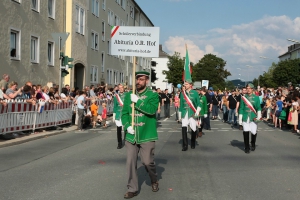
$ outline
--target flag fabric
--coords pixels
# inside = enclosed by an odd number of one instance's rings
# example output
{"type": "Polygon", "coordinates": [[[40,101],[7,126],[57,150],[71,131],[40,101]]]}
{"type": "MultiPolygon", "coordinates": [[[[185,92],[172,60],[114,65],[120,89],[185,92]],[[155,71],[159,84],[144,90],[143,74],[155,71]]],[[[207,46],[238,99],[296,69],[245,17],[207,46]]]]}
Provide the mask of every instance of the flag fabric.
{"type": "Polygon", "coordinates": [[[186,51],[185,64],[183,74],[183,78],[182,76],[183,81],[184,81],[188,79],[192,80],[191,76],[192,72],[192,69],[190,64],[188,52],[188,51],[186,46],[186,51]]]}

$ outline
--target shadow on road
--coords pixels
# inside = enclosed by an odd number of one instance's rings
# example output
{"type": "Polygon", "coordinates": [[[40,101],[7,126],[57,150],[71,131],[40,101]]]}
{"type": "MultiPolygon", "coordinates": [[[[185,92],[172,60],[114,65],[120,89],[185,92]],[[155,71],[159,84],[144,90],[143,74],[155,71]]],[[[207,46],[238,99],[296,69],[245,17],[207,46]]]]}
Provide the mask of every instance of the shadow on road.
{"type": "Polygon", "coordinates": [[[230,145],[234,147],[238,147],[240,150],[244,151],[244,142],[243,142],[236,140],[232,140],[230,143],[230,145]]]}
{"type": "MultiPolygon", "coordinates": [[[[140,192],[142,184],[145,182],[147,185],[151,187],[151,183],[150,178],[147,171],[146,170],[144,166],[140,166],[137,171],[138,175],[139,191],[140,192]]],[[[167,160],[165,159],[161,159],[157,158],[159,159],[155,159],[156,168],[157,176],[158,181],[162,179],[162,174],[165,170],[165,168],[160,166],[160,164],[166,164],[167,162],[167,160]]]]}

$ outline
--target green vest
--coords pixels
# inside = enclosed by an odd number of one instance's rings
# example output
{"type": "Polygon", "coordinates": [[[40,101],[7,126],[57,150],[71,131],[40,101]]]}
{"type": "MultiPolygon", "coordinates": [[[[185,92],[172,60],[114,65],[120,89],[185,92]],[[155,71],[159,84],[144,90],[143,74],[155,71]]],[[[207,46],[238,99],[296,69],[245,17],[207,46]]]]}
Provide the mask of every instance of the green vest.
{"type": "MultiPolygon", "coordinates": [[[[158,108],[159,102],[159,98],[157,93],[152,91],[148,87],[141,93],[135,94],[140,98],[135,105],[135,109],[134,126],[135,133],[134,135],[127,133],[126,134],[125,140],[133,144],[135,143],[139,144],[147,142],[154,141],[158,140],[157,127],[156,112],[158,108]]],[[[133,92],[128,92],[125,96],[121,119],[125,131],[131,125],[132,121],[132,111],[130,94],[133,92]]]]}
{"type": "Polygon", "coordinates": [[[199,99],[200,97],[200,105],[201,111],[200,112],[200,116],[205,116],[203,115],[208,113],[207,104],[207,99],[205,95],[200,95],[199,99]]]}
{"type": "MultiPolygon", "coordinates": [[[[184,98],[184,96],[182,92],[181,91],[180,98],[180,105],[179,109],[181,113],[181,117],[184,118],[186,114],[187,112],[188,114],[188,118],[193,117],[195,113],[194,112],[190,107],[184,98]]],[[[195,108],[200,107],[200,105],[199,94],[194,90],[190,90],[190,92],[187,92],[186,90],[186,94],[192,102],[195,108]]]]}
{"type": "MultiPolygon", "coordinates": [[[[115,115],[115,120],[119,120],[121,119],[121,115],[123,107],[124,106],[121,106],[116,96],[114,96],[114,102],[113,113],[115,113],[116,117],[115,115]]],[[[120,93],[119,96],[123,103],[124,105],[125,94],[127,93],[123,92],[125,93],[120,93]]]]}
{"type": "MultiPolygon", "coordinates": [[[[247,122],[248,116],[250,121],[253,121],[254,118],[257,118],[256,114],[252,111],[250,109],[244,102],[241,97],[240,103],[239,114],[241,114],[243,116],[242,119],[243,122],[247,122]]],[[[249,95],[247,94],[243,96],[245,97],[250,101],[252,105],[256,111],[256,112],[261,111],[261,107],[259,97],[253,94],[249,95]]]]}

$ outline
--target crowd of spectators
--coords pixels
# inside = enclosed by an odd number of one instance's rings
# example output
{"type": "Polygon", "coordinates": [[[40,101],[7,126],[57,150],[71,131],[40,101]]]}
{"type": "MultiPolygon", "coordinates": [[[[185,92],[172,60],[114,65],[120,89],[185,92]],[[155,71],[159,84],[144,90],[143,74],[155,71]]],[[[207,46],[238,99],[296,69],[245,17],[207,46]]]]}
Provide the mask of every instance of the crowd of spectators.
{"type": "MultiPolygon", "coordinates": [[[[286,129],[290,130],[294,133],[299,133],[300,127],[300,87],[295,87],[290,83],[285,87],[269,88],[265,87],[259,88],[254,90],[253,93],[259,97],[262,111],[263,120],[271,126],[275,128],[282,129],[286,129]]],[[[246,88],[227,91],[229,90],[214,92],[210,90],[210,94],[219,101],[218,106],[223,114],[223,122],[231,123],[232,124],[237,125],[238,121],[238,104],[241,100],[241,95],[245,94],[246,88]]]]}
{"type": "MultiPolygon", "coordinates": [[[[90,100],[91,102],[95,102],[95,100],[104,100],[99,102],[103,102],[95,108],[93,105],[93,109],[89,106],[85,106],[84,109],[83,123],[88,127],[92,122],[94,128],[96,122],[102,124],[105,128],[107,124],[106,121],[108,112],[106,107],[112,103],[113,97],[116,92],[118,92],[118,86],[108,88],[107,84],[86,86],[80,91],[78,87],[71,89],[69,85],[65,85],[59,93],[59,86],[49,82],[45,85],[33,84],[30,80],[25,83],[19,83],[15,81],[10,80],[10,76],[8,74],[4,74],[0,83],[0,103],[2,106],[6,106],[8,102],[26,102],[36,106],[38,102],[46,102],[56,104],[63,102],[72,101],[74,105],[74,116],[78,115],[77,98],[84,92],[85,96],[84,100],[90,100]]],[[[78,121],[78,116],[76,116],[77,120],[74,119],[76,125],[78,121]]]]}

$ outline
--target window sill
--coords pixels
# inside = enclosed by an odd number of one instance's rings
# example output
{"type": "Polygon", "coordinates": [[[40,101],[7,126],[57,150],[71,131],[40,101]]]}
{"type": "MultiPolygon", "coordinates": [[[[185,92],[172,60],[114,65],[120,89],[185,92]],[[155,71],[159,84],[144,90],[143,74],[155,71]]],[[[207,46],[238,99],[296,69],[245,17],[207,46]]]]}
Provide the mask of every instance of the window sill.
{"type": "Polygon", "coordinates": [[[55,20],[55,17],[48,15],[48,19],[49,18],[53,20],[55,20]]]}
{"type": "Polygon", "coordinates": [[[48,63],[48,67],[54,67],[54,64],[52,64],[48,63]]]}
{"type": "Polygon", "coordinates": [[[20,58],[18,57],[10,57],[10,59],[16,61],[20,61],[20,58]]]}
{"type": "Polygon", "coordinates": [[[32,64],[40,64],[36,61],[31,61],[32,64]]]}
{"type": "Polygon", "coordinates": [[[33,8],[31,8],[32,10],[33,11],[37,13],[41,13],[39,11],[33,8]]]}

